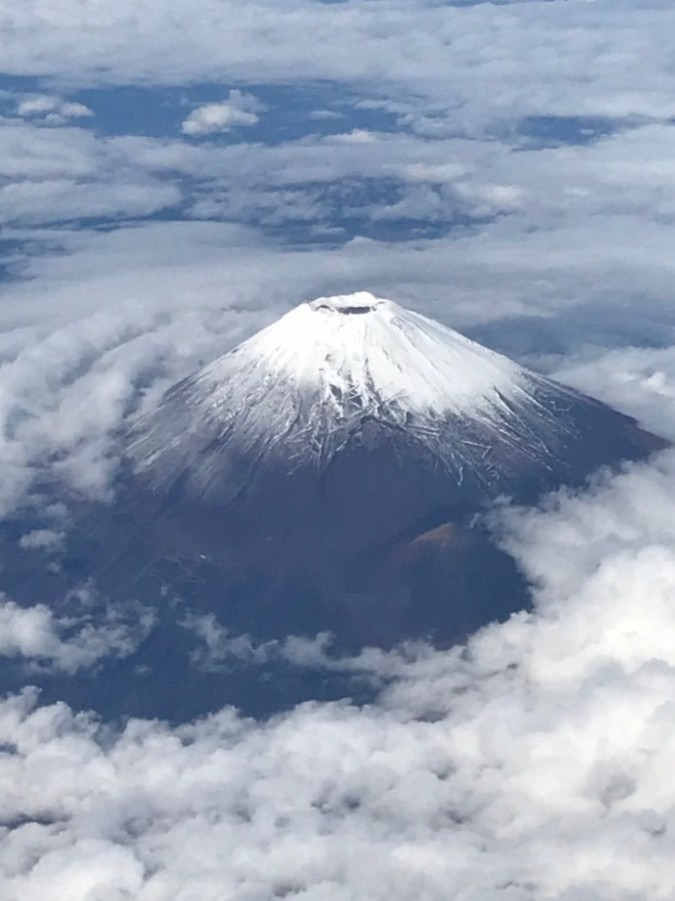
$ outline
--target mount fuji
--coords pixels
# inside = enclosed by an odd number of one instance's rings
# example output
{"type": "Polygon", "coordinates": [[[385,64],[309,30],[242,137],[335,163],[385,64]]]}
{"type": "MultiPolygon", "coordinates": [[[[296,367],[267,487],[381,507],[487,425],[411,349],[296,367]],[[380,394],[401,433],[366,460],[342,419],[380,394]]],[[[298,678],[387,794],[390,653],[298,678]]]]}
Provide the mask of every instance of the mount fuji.
{"type": "MultiPolygon", "coordinates": [[[[427,639],[442,647],[462,641],[479,627],[529,605],[528,589],[513,560],[496,546],[482,516],[501,496],[529,505],[548,490],[581,484],[599,467],[643,458],[667,445],[630,418],[479,345],[435,321],[365,292],[307,302],[169,390],[155,410],[131,422],[120,435],[120,468],[114,504],[80,511],[66,551],[49,577],[14,534],[4,544],[4,591],[20,603],[45,596],[56,611],[85,579],[104,598],[150,604],[158,619],[154,629],[133,653],[85,687],[74,678],[45,679],[45,689],[65,693],[70,701],[122,714],[178,716],[205,712],[230,700],[254,712],[275,710],[301,699],[345,693],[344,682],[319,683],[278,655],[264,674],[258,652],[223,671],[196,671],[189,623],[209,624],[212,650],[216,635],[245,636],[248,649],[279,647],[290,637],[331,633],[335,650],[352,653],[371,645],[387,648],[407,639],[427,639]]],[[[19,677],[4,669],[4,681],[19,677]]]]}

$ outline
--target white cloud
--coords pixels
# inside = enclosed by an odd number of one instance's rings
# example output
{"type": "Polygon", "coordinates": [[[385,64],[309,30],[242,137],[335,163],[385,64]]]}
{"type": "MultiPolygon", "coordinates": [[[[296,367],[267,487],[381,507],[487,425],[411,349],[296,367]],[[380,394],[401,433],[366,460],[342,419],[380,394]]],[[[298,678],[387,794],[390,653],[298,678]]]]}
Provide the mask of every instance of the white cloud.
{"type": "Polygon", "coordinates": [[[181,198],[180,189],[170,184],[121,182],[109,184],[97,182],[78,182],[60,179],[10,184],[0,188],[0,221],[13,224],[46,224],[50,222],[94,218],[115,218],[125,216],[148,216],[157,211],[178,204],[181,198]]]}
{"type": "MultiPolygon", "coordinates": [[[[516,154],[508,142],[446,138],[430,141],[409,135],[380,135],[371,141],[342,141],[333,137],[309,137],[272,146],[242,144],[222,146],[132,137],[105,138],[74,127],[46,129],[11,120],[0,128],[0,170],[9,180],[0,194],[0,215],[5,223],[33,227],[85,217],[146,217],[161,211],[232,221],[284,234],[284,226],[305,225],[308,239],[330,235],[338,242],[348,236],[340,232],[335,200],[346,179],[391,179],[402,193],[397,201],[384,201],[364,190],[357,203],[344,209],[367,227],[408,217],[451,228],[450,236],[433,242],[401,242],[392,248],[381,242],[355,242],[328,266],[359,285],[367,280],[381,291],[415,302],[422,297],[455,324],[511,313],[546,315],[581,302],[586,306],[643,295],[648,303],[671,303],[670,215],[674,201],[670,176],[674,129],[668,125],[645,124],[585,147],[522,148],[516,154]],[[461,223],[474,217],[497,218],[467,231],[461,223]]],[[[309,294],[322,292],[326,262],[320,250],[304,257],[309,294]]]]}
{"type": "Polygon", "coordinates": [[[93,625],[91,613],[96,602],[88,589],[83,589],[79,613],[59,618],[44,604],[22,607],[0,595],[0,657],[20,658],[27,664],[27,670],[58,671],[70,674],[90,668],[104,658],[125,657],[133,653],[154,626],[154,616],[150,610],[138,607],[128,608],[109,606],[93,625]]]}
{"type": "Polygon", "coordinates": [[[4,182],[0,188],[0,223],[43,225],[58,221],[86,218],[113,218],[127,216],[149,216],[158,210],[180,203],[181,193],[178,185],[156,179],[139,167],[132,168],[113,142],[99,138],[80,129],[70,127],[45,129],[28,122],[18,123],[14,120],[0,124],[0,173],[4,182]]]}
{"type": "MultiPolygon", "coordinates": [[[[434,652],[419,645],[390,655],[374,651],[340,665],[390,681],[378,704],[360,708],[337,704],[308,704],[268,723],[246,722],[227,709],[201,722],[172,729],[159,723],[134,721],[119,735],[59,706],[38,707],[32,694],[0,703],[0,818],[6,825],[0,846],[0,892],[11,901],[32,901],[54,890],[74,901],[93,897],[217,901],[225,895],[255,899],[287,895],[332,901],[446,899],[449,895],[467,901],[669,900],[675,891],[670,836],[675,828],[675,794],[668,788],[675,741],[671,708],[675,682],[675,633],[671,627],[675,590],[675,457],[666,453],[655,464],[635,466],[617,477],[599,479],[591,493],[555,497],[543,511],[504,511],[504,539],[537,584],[538,610],[484,630],[465,651],[434,652]]],[[[5,600],[2,606],[2,652],[70,671],[95,664],[105,654],[124,653],[140,633],[95,633],[78,626],[71,635],[42,604],[24,610],[5,600]]],[[[130,374],[147,353],[169,354],[176,332],[139,333],[113,342],[110,319],[68,325],[22,363],[27,374],[47,351],[53,356],[48,378],[66,383],[82,364],[85,342],[102,365],[89,365],[87,396],[115,372],[130,374]]],[[[672,352],[643,350],[577,369],[576,381],[586,388],[606,366],[610,385],[630,385],[633,410],[652,410],[653,371],[659,371],[662,424],[675,422],[672,352]]],[[[261,647],[225,633],[211,617],[190,623],[206,642],[201,664],[218,668],[231,656],[249,661],[277,653],[310,666],[333,665],[324,642],[286,642],[283,648],[261,647]]],[[[41,373],[33,389],[37,398],[46,394],[41,373]]],[[[119,337],[130,327],[119,317],[119,337]]],[[[185,336],[185,318],[174,325],[185,336]]],[[[106,402],[89,405],[104,412],[106,402]]]]}
{"type": "Polygon", "coordinates": [[[349,132],[341,133],[332,136],[327,139],[329,142],[351,144],[369,144],[376,143],[381,137],[376,133],[363,129],[355,129],[349,132]]]}
{"type": "Polygon", "coordinates": [[[71,119],[79,119],[91,117],[93,113],[88,107],[81,103],[65,101],[61,98],[47,95],[32,95],[23,100],[19,101],[16,108],[17,114],[21,117],[37,120],[52,125],[61,125],[71,119]]]}
{"type": "Polygon", "coordinates": [[[37,529],[26,533],[19,540],[19,546],[23,549],[40,549],[50,551],[60,550],[63,545],[65,537],[65,533],[51,529],[37,529]]]}
{"type": "Polygon", "coordinates": [[[179,83],[229,80],[246,83],[331,80],[376,83],[393,88],[391,100],[425,95],[435,107],[440,102],[444,116],[473,128],[495,119],[511,119],[514,110],[535,113],[673,116],[673,74],[667,66],[675,19],[667,3],[598,0],[594,3],[574,2],[440,5],[429,1],[406,6],[391,0],[372,8],[367,4],[318,4],[294,0],[280,17],[274,0],[260,0],[254,5],[238,0],[219,5],[203,0],[178,8],[169,0],[142,0],[131,7],[112,7],[103,14],[76,0],[57,0],[39,0],[22,7],[5,0],[1,8],[13,40],[3,55],[3,67],[13,74],[40,73],[85,83],[179,83]]]}
{"type": "MultiPolygon", "coordinates": [[[[309,137],[272,146],[104,137],[75,127],[90,111],[50,94],[21,96],[0,129],[1,211],[9,241],[29,242],[29,252],[6,251],[19,281],[4,283],[0,316],[0,512],[12,512],[55,452],[59,474],[84,495],[105,497],[115,465],[111,436],[129,411],[154,404],[164,386],[303,298],[367,287],[459,326],[492,321],[494,342],[531,333],[529,351],[571,383],[641,417],[647,426],[675,438],[675,360],[672,303],[673,136],[672,5],[661,0],[444,5],[291,3],[281,17],[274,2],[177,5],[166,0],[92,6],[77,0],[39,0],[21,4],[0,2],[8,34],[2,65],[17,74],[47,74],[68,85],[185,83],[200,79],[248,83],[338,80],[414,134],[379,134],[370,124],[334,137],[309,137]],[[457,231],[440,240],[388,243],[358,238],[340,249],[282,247],[263,238],[257,227],[306,217],[322,228],[323,202],[305,186],[385,177],[402,186],[401,201],[361,206],[367,216],[501,215],[476,232],[457,231]],[[518,138],[517,121],[525,116],[616,116],[622,129],[586,145],[537,148],[518,138]],[[225,222],[168,222],[96,232],[45,226],[73,217],[147,216],[185,198],[195,215],[222,216],[225,222]],[[620,322],[623,343],[650,337],[665,347],[598,348],[620,322]],[[542,335],[551,334],[575,355],[550,358],[542,335]]],[[[11,901],[62,897],[72,901],[176,901],[294,897],[308,901],[437,901],[670,901],[675,895],[672,861],[675,803],[671,774],[675,743],[672,701],[675,690],[675,462],[668,456],[598,482],[587,496],[559,495],[542,511],[506,511],[502,536],[537,585],[537,611],[485,630],[466,650],[437,653],[419,646],[335,663],[324,641],[261,646],[224,632],[212,616],[189,623],[203,640],[199,665],[226,670],[228,659],[254,661],[279,655],[310,666],[345,667],[391,681],[377,705],[308,704],[265,724],[242,720],[229,710],[180,729],[136,720],[120,734],[58,704],[43,708],[32,693],[0,703],[0,894],[11,901]]],[[[144,611],[110,610],[94,624],[84,605],[73,623],[36,600],[31,608],[0,602],[0,656],[43,671],[81,672],[110,656],[125,657],[153,624],[144,611]]],[[[182,125],[185,134],[207,134],[255,123],[262,109],[251,95],[234,90],[224,102],[195,108],[182,125]]],[[[23,546],[57,547],[62,526],[23,535],[23,546]]]]}
{"type": "MultiPolygon", "coordinates": [[[[565,498],[545,512],[511,514],[511,540],[522,561],[540,581],[540,611],[485,630],[467,650],[390,657],[388,674],[396,677],[377,705],[359,708],[338,704],[309,704],[264,725],[241,719],[229,710],[174,730],[155,722],[133,722],[117,737],[59,706],[39,708],[30,692],[0,705],[0,739],[6,750],[0,762],[1,817],[11,827],[0,844],[3,895],[13,901],[38,898],[53,885],[68,899],[132,897],[141,901],[169,898],[215,901],[226,895],[253,899],[287,895],[336,901],[361,899],[507,901],[590,899],[597,901],[669,900],[675,891],[670,835],[675,827],[675,794],[669,786],[674,741],[671,698],[675,689],[675,636],[671,624],[675,587],[675,460],[666,456],[656,469],[643,466],[598,486],[592,495],[565,498]]],[[[381,672],[387,654],[372,663],[381,672]]]]}
{"type": "Polygon", "coordinates": [[[229,91],[227,102],[205,104],[192,111],[182,123],[182,130],[185,135],[200,135],[217,133],[229,131],[235,128],[251,126],[257,124],[259,120],[257,113],[263,109],[262,104],[252,95],[243,93],[238,90],[229,91]]]}

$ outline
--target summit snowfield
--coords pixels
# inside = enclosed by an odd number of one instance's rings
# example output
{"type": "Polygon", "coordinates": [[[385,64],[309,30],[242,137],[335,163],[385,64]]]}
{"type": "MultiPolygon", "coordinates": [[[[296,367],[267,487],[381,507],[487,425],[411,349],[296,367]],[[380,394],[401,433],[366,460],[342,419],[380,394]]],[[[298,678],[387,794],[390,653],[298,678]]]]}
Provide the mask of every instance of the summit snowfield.
{"type": "Polygon", "coordinates": [[[322,298],[302,304],[222,358],[203,370],[198,379],[210,402],[217,403],[217,392],[227,402],[227,379],[236,372],[251,373],[250,401],[264,401],[261,378],[279,379],[285,391],[311,393],[320,407],[329,409],[337,419],[348,415],[350,405],[395,419],[409,412],[432,418],[450,413],[478,415],[496,401],[496,393],[517,390],[520,369],[513,363],[432,320],[365,292],[353,295],[322,298]]]}
{"type": "MultiPolygon", "coordinates": [[[[86,586],[88,603],[146,605],[157,612],[136,647],[88,683],[63,677],[54,696],[110,714],[188,718],[231,702],[254,714],[282,709],[300,700],[342,696],[357,691],[340,667],[322,673],[320,684],[311,674],[311,652],[299,662],[297,642],[331,642],[334,652],[356,654],[369,645],[389,648],[411,639],[430,640],[439,647],[461,642],[482,626],[529,606],[530,591],[511,557],[496,544],[484,517],[498,498],[528,505],[559,486],[581,486],[598,467],[643,458],[666,443],[641,429],[634,420],[471,341],[446,326],[365,292],[305,302],[215,361],[172,387],[153,411],[130,422],[121,434],[115,501],[76,511],[60,557],[52,551],[49,570],[39,563],[40,549],[8,539],[3,547],[3,589],[20,604],[46,596],[56,616],[70,617],[74,596],[86,586]],[[195,668],[195,638],[200,638],[212,652],[195,668]],[[212,664],[224,654],[229,661],[226,674],[212,664]]],[[[17,523],[13,535],[27,532],[27,524],[17,523]]],[[[120,627],[107,618],[99,628],[120,627]]]]}

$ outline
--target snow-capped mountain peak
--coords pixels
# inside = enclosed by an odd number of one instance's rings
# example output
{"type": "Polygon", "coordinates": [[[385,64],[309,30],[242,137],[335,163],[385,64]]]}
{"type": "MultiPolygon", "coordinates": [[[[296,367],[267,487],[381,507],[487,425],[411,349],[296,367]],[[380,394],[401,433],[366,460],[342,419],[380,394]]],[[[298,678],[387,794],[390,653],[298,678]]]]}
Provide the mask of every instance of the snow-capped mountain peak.
{"type": "Polygon", "coordinates": [[[612,430],[633,435],[624,417],[468,339],[448,327],[384,299],[364,293],[321,298],[300,305],[206,367],[171,388],[155,411],[135,422],[127,438],[126,455],[134,472],[146,481],[151,491],[164,492],[179,481],[188,495],[222,505],[266,479],[273,481],[291,474],[326,473],[352,454],[367,457],[370,465],[380,454],[397,461],[391,472],[404,463],[418,473],[444,473],[446,487],[474,497],[493,497],[525,476],[531,485],[553,484],[551,474],[580,466],[577,455],[587,460],[612,458],[612,430]],[[612,426],[598,429],[592,419],[601,416],[612,426]]]}
{"type": "Polygon", "coordinates": [[[444,415],[449,412],[460,413],[497,403],[501,395],[519,390],[522,381],[516,364],[432,320],[366,292],[325,298],[302,304],[203,371],[202,386],[214,403],[221,388],[224,397],[230,394],[232,366],[259,374],[261,385],[269,376],[284,383],[287,389],[311,393],[315,402],[339,415],[341,408],[357,403],[364,410],[381,411],[382,405],[392,405],[416,414],[444,415]]]}
{"type": "Polygon", "coordinates": [[[140,647],[121,684],[117,667],[98,680],[95,689],[116,712],[164,717],[180,696],[193,716],[215,699],[268,709],[306,698],[304,680],[280,670],[274,657],[264,677],[237,665],[214,680],[196,683],[186,615],[213,618],[233,636],[244,636],[251,647],[277,647],[290,635],[333,634],[337,647],[353,653],[368,645],[387,647],[414,637],[444,645],[463,640],[479,627],[528,606],[528,589],[514,562],[494,542],[482,514],[504,494],[525,505],[552,488],[581,485],[599,466],[643,458],[665,444],[622,414],[528,370],[425,317],[366,293],[306,302],[202,370],[172,387],[153,412],[136,419],[123,434],[117,491],[111,504],[83,511],[58,573],[34,567],[30,550],[7,541],[0,551],[6,590],[29,601],[64,591],[64,615],[70,615],[71,588],[81,589],[83,573],[94,576],[93,591],[124,601],[155,599],[158,628],[140,647]],[[162,675],[148,701],[148,676],[162,675]]]}

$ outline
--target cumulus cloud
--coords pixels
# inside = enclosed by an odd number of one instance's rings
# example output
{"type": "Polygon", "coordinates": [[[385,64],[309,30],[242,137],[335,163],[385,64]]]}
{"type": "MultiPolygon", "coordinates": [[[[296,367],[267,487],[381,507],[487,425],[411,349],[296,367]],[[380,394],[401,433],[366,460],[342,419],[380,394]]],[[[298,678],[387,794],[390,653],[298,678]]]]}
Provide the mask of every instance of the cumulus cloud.
{"type": "Polygon", "coordinates": [[[51,125],[60,125],[71,119],[81,119],[93,116],[93,112],[84,104],[66,101],[59,97],[44,95],[33,95],[18,102],[16,109],[18,116],[31,119],[36,119],[51,125]]]}
{"type": "MultiPolygon", "coordinates": [[[[345,246],[346,272],[362,270],[354,282],[378,282],[379,290],[415,301],[421,282],[441,315],[458,324],[502,311],[549,315],[583,300],[586,307],[642,294],[645,303],[669,304],[672,260],[668,250],[669,211],[673,204],[670,173],[673,133],[671,126],[642,125],[607,137],[597,145],[513,149],[509,142],[448,139],[425,142],[411,135],[377,135],[365,143],[314,136],[273,145],[211,145],[145,138],[101,138],[78,129],[40,129],[14,123],[0,129],[3,173],[10,179],[0,195],[0,217],[22,228],[85,217],[146,217],[186,209],[187,216],[239,223],[257,231],[260,245],[280,240],[335,241],[345,246]],[[385,239],[349,246],[354,233],[374,238],[382,221],[394,224],[384,236],[398,239],[393,249],[385,239]],[[435,240],[424,243],[410,221],[423,221],[436,228],[435,240]],[[637,229],[641,235],[639,246],[632,240],[637,229]]],[[[312,257],[316,284],[309,293],[321,293],[324,262],[319,251],[312,257]]],[[[236,269],[240,264],[234,253],[230,264],[236,269]]]]}
{"type": "Polygon", "coordinates": [[[352,84],[358,80],[402,85],[444,104],[444,113],[473,127],[493,118],[508,118],[513,109],[524,108],[538,115],[544,108],[560,115],[591,114],[673,116],[673,76],[666,65],[673,31],[673,11],[666,3],[644,0],[637,6],[627,0],[602,0],[592,3],[567,3],[440,4],[422,1],[406,8],[393,1],[372,9],[368,4],[315,4],[295,0],[280,18],[274,0],[261,0],[254,9],[242,0],[220,5],[203,0],[179,9],[169,0],[143,0],[129,9],[110,9],[104,14],[73,0],[60,0],[58,17],[50,0],[36,0],[30,7],[3,4],[7,30],[15,37],[3,55],[3,67],[12,74],[39,73],[92,83],[162,82],[175,84],[202,80],[213,83],[226,77],[245,83],[335,80],[352,84]]]}
{"type": "MultiPolygon", "coordinates": [[[[0,515],[7,515],[24,500],[34,482],[57,473],[80,497],[106,498],[116,466],[114,434],[129,413],[150,407],[171,383],[231,347],[236,341],[270,321],[287,300],[287,294],[272,289],[259,295],[260,281],[245,282],[261,262],[255,241],[238,234],[241,270],[234,270],[222,256],[222,244],[238,239],[230,230],[200,228],[196,230],[159,226],[145,230],[109,233],[96,251],[85,236],[70,235],[70,240],[87,247],[82,257],[57,254],[35,259],[31,278],[6,290],[3,313],[7,331],[0,346],[0,436],[0,458],[6,476],[0,488],[0,515]],[[83,264],[76,274],[72,267],[76,258],[83,264]]],[[[293,283],[292,271],[299,261],[289,268],[289,284],[293,283]]]]}
{"type": "Polygon", "coordinates": [[[235,128],[256,125],[259,120],[258,114],[264,107],[253,95],[244,93],[238,90],[233,90],[229,92],[227,101],[219,103],[211,103],[203,105],[193,110],[183,122],[181,127],[184,134],[191,135],[202,135],[229,131],[235,128]]]}
{"type": "MultiPolygon", "coordinates": [[[[672,312],[673,118],[672,7],[661,0],[531,3],[291,4],[283,17],[273,2],[177,5],[166,0],[92,7],[71,1],[0,2],[8,34],[2,66],[14,75],[46,75],[70,87],[228,81],[238,84],[332,83],[345,122],[342,135],[321,134],[322,119],[292,137],[270,112],[271,143],[250,145],[86,131],[90,108],[52,93],[5,92],[0,144],[3,293],[0,315],[0,515],[12,515],[54,473],[80,497],[106,498],[115,468],[114,433],[130,412],[151,407],[168,384],[304,298],[367,287],[462,328],[486,326],[495,347],[514,347],[567,382],[636,415],[650,428],[675,439],[675,317],[672,312]],[[367,223],[420,218],[446,226],[460,216],[470,223],[431,240],[368,237],[367,223]],[[180,216],[218,220],[119,224],[125,217],[180,216]],[[572,137],[594,116],[603,126],[582,143],[572,137]],[[374,120],[353,124],[345,94],[374,120]],[[548,140],[534,140],[525,126],[539,120],[548,140]],[[373,193],[377,179],[395,187],[395,197],[373,193]],[[85,231],[63,222],[104,219],[85,231]]],[[[535,610],[483,631],[465,647],[441,653],[420,645],[336,660],[326,636],[261,645],[223,630],[215,616],[187,615],[182,625],[199,641],[193,664],[225,679],[231,661],[255,665],[282,658],[309,669],[354,671],[383,689],[371,706],[312,703],[268,722],[249,722],[230,709],[181,727],[135,720],[122,729],[41,700],[32,688],[0,702],[0,895],[13,901],[52,897],[86,901],[295,897],[315,901],[455,898],[468,901],[672,901],[675,800],[670,786],[674,740],[675,460],[665,453],[656,462],[598,478],[586,494],[558,493],[541,510],[499,510],[493,527],[534,585],[535,610]]],[[[155,626],[143,605],[105,607],[85,592],[65,616],[36,597],[31,607],[0,599],[0,657],[36,674],[86,675],[109,658],[122,662],[155,626]]],[[[184,136],[207,135],[256,124],[264,108],[245,90],[194,108],[181,124],[184,136]]],[[[56,563],[68,520],[63,508],[18,538],[19,547],[56,563]]]]}
{"type": "Polygon", "coordinates": [[[463,650],[396,655],[389,659],[390,684],[376,705],[309,704],[266,724],[256,724],[228,709],[197,723],[172,729],[159,723],[134,721],[116,735],[58,705],[41,708],[30,690],[0,705],[3,840],[0,854],[6,898],[37,899],[49,887],[76,901],[97,892],[103,897],[220,899],[224,893],[252,899],[289,895],[345,901],[360,898],[538,901],[543,898],[630,901],[637,898],[670,899],[674,891],[670,834],[675,827],[675,800],[669,786],[673,748],[672,695],[675,690],[675,641],[670,623],[675,592],[675,461],[667,455],[654,467],[640,466],[598,484],[590,495],[561,496],[544,511],[507,513],[511,545],[537,584],[538,610],[485,630],[463,650]]]}
{"type": "Polygon", "coordinates": [[[392,653],[384,653],[375,648],[366,648],[354,656],[340,656],[331,650],[332,636],[328,633],[320,633],[312,638],[292,634],[281,640],[258,641],[247,634],[235,634],[221,625],[214,613],[198,614],[187,609],[179,624],[197,639],[196,645],[190,653],[192,665],[205,672],[225,672],[234,665],[241,663],[251,666],[262,666],[272,661],[285,661],[300,668],[362,673],[370,677],[393,675],[409,657],[429,649],[423,644],[403,647],[392,653]]]}
{"type": "MultiPolygon", "coordinates": [[[[290,896],[348,901],[359,898],[527,901],[580,899],[598,901],[670,900],[673,893],[671,833],[675,828],[675,801],[668,787],[674,736],[671,711],[675,680],[675,634],[671,627],[675,588],[675,457],[667,452],[651,464],[633,465],[617,476],[601,475],[588,493],[558,493],[540,510],[501,510],[495,528],[535,585],[536,610],[484,630],[465,647],[439,653],[422,645],[335,662],[326,639],[264,647],[224,632],[213,617],[193,617],[184,624],[204,639],[196,663],[226,674],[228,658],[253,662],[280,655],[306,666],[352,668],[385,685],[376,704],[308,704],[264,724],[245,720],[229,708],[194,724],[172,728],[157,722],[132,721],[120,732],[57,704],[43,707],[31,689],[0,704],[1,883],[3,896],[22,901],[53,893],[77,901],[92,898],[222,898],[225,893],[250,899],[290,896]]],[[[94,666],[103,654],[124,654],[128,645],[111,624],[106,634],[92,634],[82,625],[69,632],[42,604],[26,609],[2,602],[3,651],[39,665],[70,670],[94,666]]],[[[663,429],[675,429],[675,370],[667,350],[612,351],[611,364],[598,352],[566,373],[583,389],[603,381],[606,399],[656,417],[655,387],[663,429]]],[[[91,322],[82,334],[97,339],[91,322]]]]}
{"type": "Polygon", "coordinates": [[[106,605],[102,616],[98,615],[94,624],[93,615],[97,600],[86,587],[77,593],[77,610],[67,617],[58,617],[44,604],[23,607],[0,595],[0,657],[18,658],[26,663],[26,673],[56,671],[72,674],[84,669],[89,669],[102,659],[126,657],[132,653],[149,633],[154,623],[154,615],[151,610],[135,605],[129,607],[106,605]]]}
{"type": "MultiPolygon", "coordinates": [[[[583,302],[586,308],[641,296],[641,303],[670,305],[672,257],[669,250],[670,213],[673,206],[671,168],[673,128],[644,118],[625,122],[593,144],[537,147],[519,143],[516,124],[527,111],[524,105],[512,110],[511,126],[503,131],[466,137],[451,132],[430,141],[412,134],[383,134],[372,128],[324,136],[309,134],[297,140],[276,140],[284,134],[278,122],[272,145],[222,144],[132,136],[106,137],[72,127],[46,129],[14,119],[0,123],[1,172],[8,179],[0,193],[0,220],[23,230],[99,217],[116,224],[125,217],[187,217],[235,222],[257,231],[259,244],[332,242],[343,246],[345,265],[334,291],[367,284],[416,304],[422,284],[426,301],[440,317],[458,325],[502,314],[560,315],[561,308],[583,302]]],[[[325,293],[326,263],[320,251],[304,258],[309,294],[325,293]]],[[[12,250],[14,271],[33,264],[29,260],[16,245],[12,250]]],[[[230,255],[231,269],[240,271],[236,251],[230,255]]],[[[27,248],[33,248],[32,235],[23,233],[27,248]]],[[[274,253],[261,253],[260,266],[274,253]]],[[[51,234],[52,247],[62,236],[51,234]]]]}

